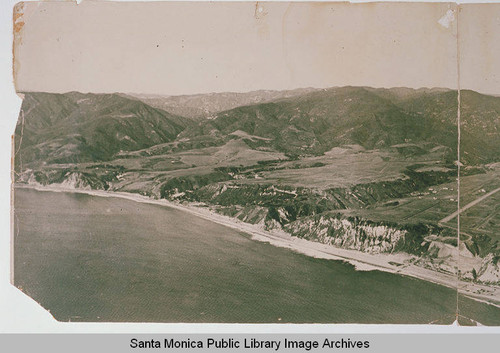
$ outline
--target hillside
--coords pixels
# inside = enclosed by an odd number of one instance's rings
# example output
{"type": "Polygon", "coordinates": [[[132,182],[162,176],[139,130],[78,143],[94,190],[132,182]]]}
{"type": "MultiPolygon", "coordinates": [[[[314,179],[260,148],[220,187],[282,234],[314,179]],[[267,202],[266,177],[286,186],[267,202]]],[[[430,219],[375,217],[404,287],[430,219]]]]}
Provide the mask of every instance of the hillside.
{"type": "MultiPolygon", "coordinates": [[[[272,102],[239,107],[219,113],[180,134],[180,138],[191,138],[203,136],[213,139],[220,139],[239,131],[266,139],[252,141],[253,147],[270,147],[292,155],[311,154],[319,155],[337,146],[356,144],[368,149],[383,148],[398,144],[428,142],[446,146],[456,153],[457,143],[457,91],[438,89],[413,90],[409,89],[377,89],[358,87],[344,87],[320,90],[293,97],[279,99],[272,102]]],[[[500,98],[483,95],[470,91],[462,91],[462,162],[471,165],[496,161],[500,153],[500,138],[498,132],[500,125],[500,98]]]]}
{"type": "Polygon", "coordinates": [[[364,88],[346,87],[317,91],[296,97],[277,100],[273,102],[240,107],[219,113],[212,119],[201,122],[197,127],[183,132],[179,136],[189,138],[202,135],[208,135],[221,138],[236,131],[240,131],[270,140],[270,142],[254,141],[254,145],[269,145],[276,149],[293,155],[310,154],[318,155],[338,146],[356,144],[368,149],[387,147],[400,143],[432,142],[439,143],[452,148],[456,145],[456,129],[450,121],[442,123],[430,115],[421,116],[411,111],[406,111],[396,104],[364,88]]]}
{"type": "MultiPolygon", "coordinates": [[[[404,252],[419,266],[451,274],[455,272],[456,220],[450,216],[456,211],[457,91],[442,89],[377,89],[366,87],[344,87],[279,93],[219,94],[175,98],[179,107],[217,110],[233,107],[201,118],[181,117],[151,106],[137,98],[116,94],[84,94],[73,92],[64,94],[26,93],[15,135],[16,182],[44,186],[53,184],[65,187],[98,189],[133,193],[185,203],[203,205],[213,211],[273,231],[282,231],[294,236],[368,253],[404,252]]],[[[498,228],[500,213],[496,212],[500,191],[482,201],[481,197],[499,188],[500,163],[500,98],[462,90],[462,152],[461,195],[463,204],[481,201],[461,216],[462,253],[468,257],[461,270],[463,279],[500,284],[498,228]]]]}
{"type": "MultiPolygon", "coordinates": [[[[470,164],[485,163],[498,160],[500,153],[500,97],[485,95],[469,90],[461,90],[461,135],[462,163],[470,164]]],[[[451,124],[456,126],[457,112],[457,91],[442,89],[426,89],[414,90],[402,88],[397,89],[369,89],[374,93],[389,100],[406,112],[418,116],[432,118],[428,121],[440,136],[446,136],[445,130],[451,124]]],[[[449,140],[446,144],[450,146],[456,141],[449,140]]]]}
{"type": "Polygon", "coordinates": [[[115,94],[85,94],[74,92],[63,94],[25,92],[19,119],[15,133],[16,168],[19,168],[21,163],[27,165],[35,163],[72,163],[107,160],[120,151],[131,151],[174,140],[187,124],[187,120],[149,106],[138,101],[125,98],[115,94]]]}
{"type": "MultiPolygon", "coordinates": [[[[17,127],[15,144],[20,156],[16,160],[28,165],[33,162],[64,163],[110,160],[118,153],[125,154],[155,146],[148,154],[160,154],[174,150],[185,150],[223,145],[231,139],[241,138],[253,149],[270,150],[291,156],[310,155],[321,155],[332,148],[347,145],[359,145],[366,149],[383,148],[405,144],[430,143],[450,148],[450,161],[456,152],[457,138],[456,117],[457,103],[455,91],[440,89],[378,89],[359,87],[344,87],[319,90],[308,89],[282,92],[260,91],[246,94],[235,93],[172,97],[170,101],[176,101],[179,106],[188,107],[201,104],[217,110],[232,105],[238,106],[201,119],[183,118],[151,106],[135,98],[128,98],[120,94],[84,94],[73,92],[64,94],[26,93],[17,127]],[[247,105],[253,100],[270,100],[270,102],[247,105]],[[22,148],[18,148],[22,132],[22,148]]],[[[500,98],[483,95],[470,91],[462,91],[462,163],[471,165],[495,162],[500,154],[499,120],[500,98]]]]}

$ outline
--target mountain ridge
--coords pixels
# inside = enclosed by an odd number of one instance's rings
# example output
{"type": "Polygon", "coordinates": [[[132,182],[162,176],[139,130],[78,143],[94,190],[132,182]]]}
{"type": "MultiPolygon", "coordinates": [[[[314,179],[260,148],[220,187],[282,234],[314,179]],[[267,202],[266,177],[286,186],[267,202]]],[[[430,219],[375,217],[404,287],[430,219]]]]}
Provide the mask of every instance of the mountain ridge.
{"type": "MultiPolygon", "coordinates": [[[[456,114],[457,106],[456,91],[445,89],[376,88],[347,86],[324,89],[301,89],[279,93],[265,90],[250,92],[250,97],[273,92],[274,96],[268,101],[242,105],[200,118],[183,117],[152,106],[136,98],[120,94],[100,94],[73,92],[63,93],[25,92],[15,136],[15,149],[20,155],[17,159],[29,164],[39,160],[49,163],[70,163],[111,159],[118,153],[138,150],[174,141],[202,140],[205,145],[223,144],[240,132],[261,138],[246,140],[250,147],[256,149],[272,149],[292,155],[321,154],[336,146],[358,144],[368,149],[389,147],[396,144],[428,142],[443,145],[456,151],[457,137],[456,114]]],[[[464,153],[462,163],[475,164],[495,161],[500,152],[500,145],[498,136],[500,108],[500,98],[481,94],[473,91],[462,90],[462,141],[464,153]]],[[[214,97],[217,105],[221,95],[196,95],[208,101],[214,97]]],[[[197,148],[198,143],[179,143],[180,148],[197,148]]]]}
{"type": "Polygon", "coordinates": [[[79,162],[108,159],[121,150],[134,150],[151,146],[169,140],[173,140],[186,125],[186,121],[180,117],[175,116],[137,101],[132,101],[114,94],[97,95],[70,92],[66,94],[36,93],[26,93],[21,108],[20,116],[15,133],[15,150],[20,154],[16,161],[31,161],[41,159],[45,162],[79,162]]]}

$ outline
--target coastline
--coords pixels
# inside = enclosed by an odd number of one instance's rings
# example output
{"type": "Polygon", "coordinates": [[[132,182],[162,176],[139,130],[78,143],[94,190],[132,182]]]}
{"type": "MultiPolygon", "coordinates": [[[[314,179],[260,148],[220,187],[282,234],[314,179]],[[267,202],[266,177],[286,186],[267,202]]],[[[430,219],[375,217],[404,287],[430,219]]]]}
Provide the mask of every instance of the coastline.
{"type": "MultiPolygon", "coordinates": [[[[413,256],[404,253],[390,254],[380,254],[374,255],[354,250],[344,249],[321,243],[294,237],[282,231],[267,231],[256,225],[243,222],[235,218],[219,214],[204,207],[198,207],[194,204],[186,205],[163,199],[156,199],[133,193],[85,189],[68,188],[54,185],[49,186],[18,184],[13,183],[11,188],[32,189],[39,191],[78,193],[95,196],[120,198],[136,202],[151,204],[177,209],[250,235],[253,240],[268,243],[275,246],[289,249],[307,256],[324,259],[345,261],[351,264],[359,271],[369,271],[376,270],[413,277],[440,285],[455,289],[457,288],[457,279],[454,275],[438,272],[410,264],[401,265],[413,256]]],[[[471,299],[500,307],[500,287],[490,286],[464,281],[459,281],[459,293],[471,299]]]]}

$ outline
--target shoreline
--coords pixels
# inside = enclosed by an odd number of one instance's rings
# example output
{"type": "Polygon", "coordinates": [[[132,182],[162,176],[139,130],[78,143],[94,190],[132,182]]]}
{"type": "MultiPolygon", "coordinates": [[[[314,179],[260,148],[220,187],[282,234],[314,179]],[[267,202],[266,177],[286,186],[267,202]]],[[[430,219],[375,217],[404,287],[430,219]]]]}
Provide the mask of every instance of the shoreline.
{"type": "MultiPolygon", "coordinates": [[[[330,245],[294,237],[282,231],[267,231],[256,225],[250,224],[231,217],[219,214],[204,207],[198,207],[194,205],[185,205],[164,199],[155,199],[138,194],[123,192],[86,189],[76,189],[57,186],[49,186],[18,184],[12,183],[12,189],[33,189],[38,191],[78,193],[94,196],[119,198],[137,202],[157,205],[177,209],[250,235],[252,240],[269,243],[274,246],[286,248],[304,255],[322,259],[343,261],[352,264],[357,271],[369,271],[376,270],[413,277],[457,290],[457,278],[453,275],[435,271],[410,264],[403,265],[404,262],[411,259],[412,255],[403,253],[391,254],[384,253],[375,255],[354,250],[338,248],[330,245]]],[[[495,306],[500,308],[500,287],[490,286],[464,281],[459,281],[459,293],[471,299],[495,306]]]]}

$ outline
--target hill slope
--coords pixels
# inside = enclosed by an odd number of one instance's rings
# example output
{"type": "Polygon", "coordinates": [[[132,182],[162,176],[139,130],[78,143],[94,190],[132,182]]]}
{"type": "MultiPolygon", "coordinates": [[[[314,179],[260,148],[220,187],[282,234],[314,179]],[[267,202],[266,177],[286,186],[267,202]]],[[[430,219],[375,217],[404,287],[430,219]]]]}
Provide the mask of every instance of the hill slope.
{"type": "MultiPolygon", "coordinates": [[[[179,107],[187,99],[186,107],[205,105],[216,110],[226,106],[245,104],[254,100],[273,99],[269,102],[238,106],[199,120],[180,117],[149,105],[135,98],[128,98],[119,94],[84,94],[73,92],[64,94],[26,93],[15,135],[16,169],[21,163],[32,164],[72,163],[108,160],[119,154],[173,142],[176,150],[186,150],[209,146],[222,145],[235,138],[242,138],[250,148],[286,153],[290,156],[320,155],[334,147],[356,144],[370,150],[402,145],[412,146],[416,154],[422,143],[444,146],[450,150],[450,162],[455,158],[457,142],[457,128],[456,124],[457,98],[456,91],[441,89],[377,89],[361,87],[345,87],[318,90],[308,89],[282,92],[262,91],[246,94],[217,94],[197,96],[177,97],[179,107]]],[[[462,162],[470,165],[496,162],[500,153],[500,98],[462,90],[462,162]]],[[[164,154],[170,147],[154,149],[164,154]]]]}
{"type": "Polygon", "coordinates": [[[41,93],[31,93],[27,92],[24,98],[18,123],[15,133],[16,166],[22,163],[42,162],[47,163],[65,163],[107,160],[120,151],[131,151],[174,140],[185,127],[188,122],[184,119],[149,106],[141,102],[125,98],[115,94],[85,94],[73,92],[63,94],[41,93]]]}
{"type": "Polygon", "coordinates": [[[274,148],[292,154],[320,154],[336,146],[358,144],[368,149],[384,147],[407,142],[428,142],[456,141],[456,129],[452,129],[452,123],[448,122],[440,129],[433,116],[421,116],[409,111],[378,95],[364,88],[346,87],[318,91],[295,97],[277,100],[273,102],[242,107],[219,113],[214,119],[202,122],[196,128],[184,131],[179,137],[190,137],[206,134],[221,137],[239,131],[271,140],[274,148]]]}
{"type": "MultiPolygon", "coordinates": [[[[272,102],[239,107],[216,114],[212,119],[202,121],[196,126],[181,133],[179,137],[188,138],[203,136],[220,139],[231,134],[242,132],[268,140],[252,140],[254,147],[270,147],[293,155],[310,154],[321,154],[334,147],[352,144],[358,144],[367,149],[387,147],[404,143],[408,144],[431,143],[448,147],[455,155],[457,144],[457,91],[441,89],[378,89],[359,87],[342,87],[314,91],[298,96],[279,99],[272,102]]],[[[500,155],[500,98],[481,94],[471,91],[462,91],[462,162],[468,164],[482,164],[496,161],[500,155]]]]}

